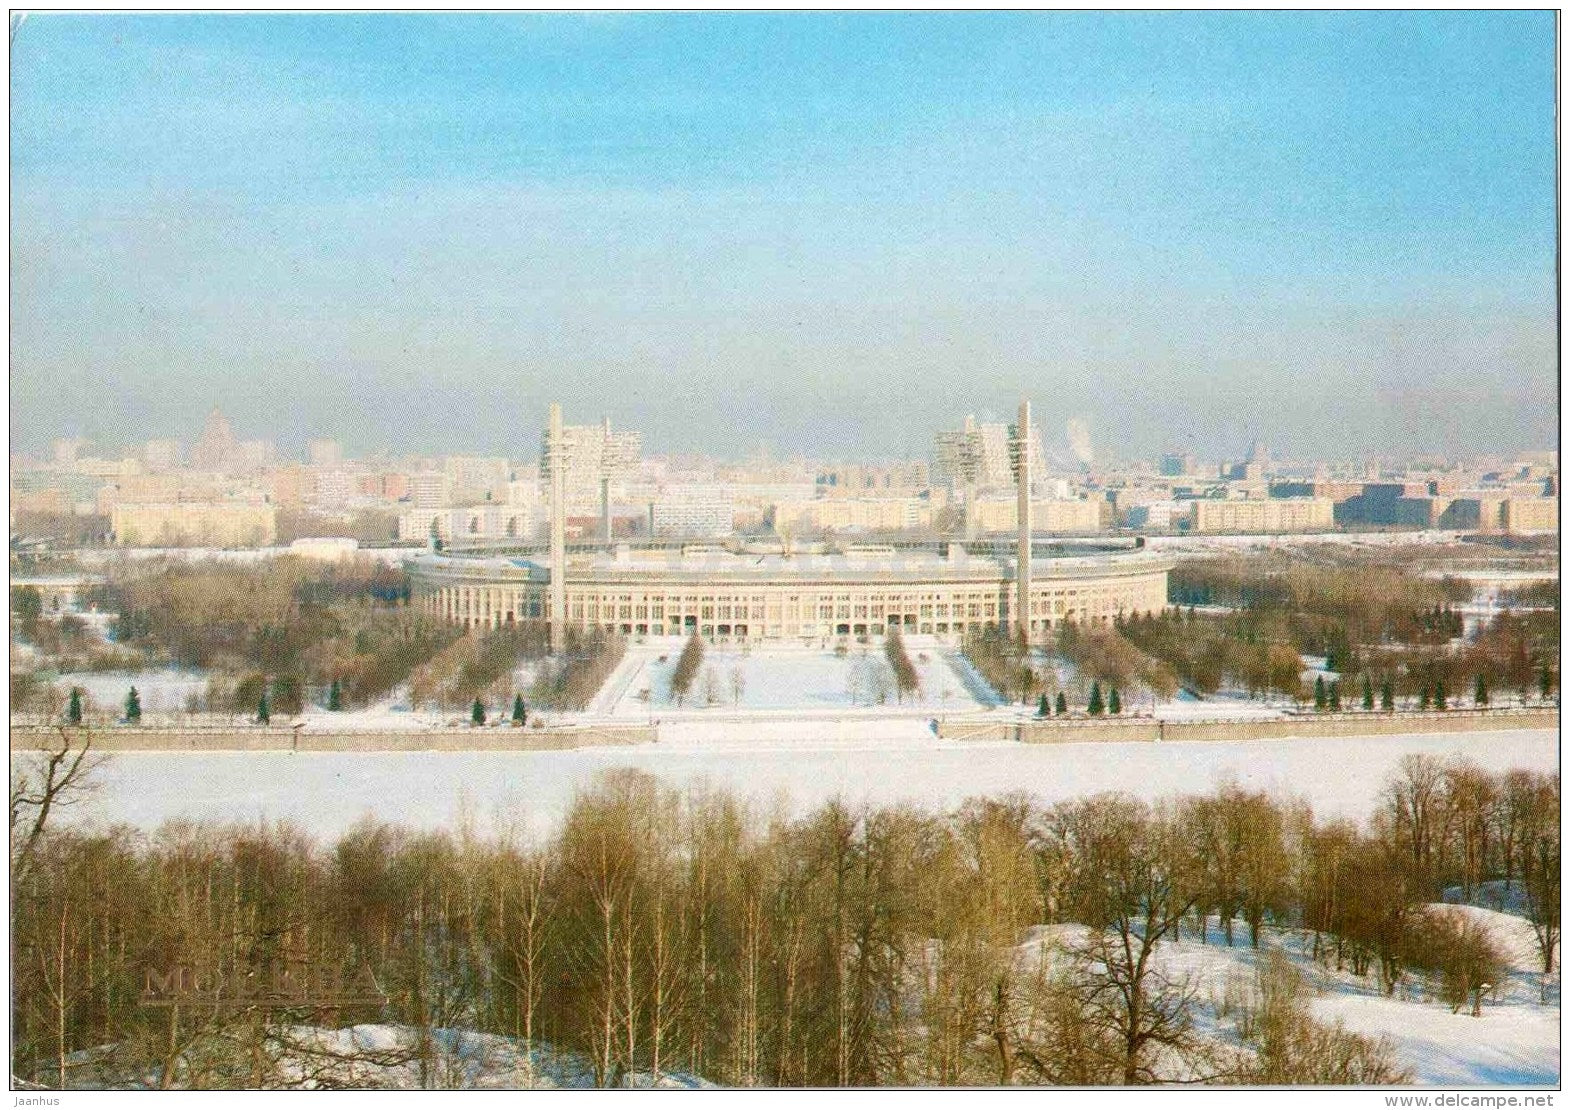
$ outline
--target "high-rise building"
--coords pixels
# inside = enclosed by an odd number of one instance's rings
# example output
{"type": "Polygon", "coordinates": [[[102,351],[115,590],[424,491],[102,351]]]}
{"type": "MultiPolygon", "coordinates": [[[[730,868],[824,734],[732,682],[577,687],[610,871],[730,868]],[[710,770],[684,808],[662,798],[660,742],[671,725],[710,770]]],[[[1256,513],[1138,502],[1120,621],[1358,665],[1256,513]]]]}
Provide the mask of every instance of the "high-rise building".
{"type": "Polygon", "coordinates": [[[192,462],[197,468],[207,470],[223,470],[229,468],[235,460],[238,444],[228,419],[215,407],[207,418],[202,436],[192,449],[192,462]]]}
{"type": "MultiPolygon", "coordinates": [[[[938,432],[934,442],[934,458],[930,473],[932,484],[958,490],[1011,488],[1015,485],[1010,425],[1000,423],[978,424],[973,416],[968,415],[961,430],[938,432]]],[[[1044,473],[1044,458],[1038,429],[1033,428],[1029,441],[1030,471],[1035,477],[1044,473]]]]}
{"type": "Polygon", "coordinates": [[[409,495],[413,508],[421,510],[434,510],[448,507],[451,499],[451,481],[447,473],[435,471],[422,471],[409,475],[409,495]]]}
{"type": "Polygon", "coordinates": [[[310,465],[318,467],[334,467],[340,465],[343,459],[343,454],[341,446],[335,439],[317,439],[309,441],[307,449],[310,465]]]}

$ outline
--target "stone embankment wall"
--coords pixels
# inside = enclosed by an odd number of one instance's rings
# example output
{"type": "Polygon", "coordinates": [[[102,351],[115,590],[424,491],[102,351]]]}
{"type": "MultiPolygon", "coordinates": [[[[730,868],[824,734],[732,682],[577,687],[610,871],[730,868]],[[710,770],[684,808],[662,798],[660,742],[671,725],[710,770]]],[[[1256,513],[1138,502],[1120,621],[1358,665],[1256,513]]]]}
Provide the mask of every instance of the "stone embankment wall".
{"type": "Polygon", "coordinates": [[[1031,743],[1226,741],[1258,739],[1356,737],[1426,733],[1558,729],[1560,716],[1556,708],[1497,709],[1383,713],[1375,712],[1299,715],[1272,719],[1159,721],[1148,718],[1051,719],[995,722],[973,720],[940,722],[939,734],[948,739],[990,741],[1010,740],[1031,743]]]}
{"type": "MultiPolygon", "coordinates": [[[[1558,729],[1559,710],[1549,707],[1429,712],[1306,714],[1267,719],[1158,721],[1147,717],[999,720],[971,716],[938,721],[938,735],[951,740],[1038,743],[1223,741],[1558,729]]],[[[652,743],[659,739],[658,725],[607,725],[537,729],[455,728],[424,731],[325,731],[257,726],[64,728],[73,746],[88,736],[95,750],[109,751],[299,751],[303,752],[542,751],[652,743]]],[[[59,749],[62,727],[12,723],[12,751],[59,749]]],[[[865,719],[849,723],[866,726],[865,719]]]]}
{"type": "Polygon", "coordinates": [[[123,726],[82,730],[31,726],[11,728],[11,750],[58,750],[64,732],[74,747],[86,735],[94,749],[107,752],[130,751],[290,751],[311,752],[538,751],[646,743],[657,739],[657,729],[645,726],[617,726],[574,728],[468,728],[421,731],[309,731],[281,727],[143,728],[123,726]]]}

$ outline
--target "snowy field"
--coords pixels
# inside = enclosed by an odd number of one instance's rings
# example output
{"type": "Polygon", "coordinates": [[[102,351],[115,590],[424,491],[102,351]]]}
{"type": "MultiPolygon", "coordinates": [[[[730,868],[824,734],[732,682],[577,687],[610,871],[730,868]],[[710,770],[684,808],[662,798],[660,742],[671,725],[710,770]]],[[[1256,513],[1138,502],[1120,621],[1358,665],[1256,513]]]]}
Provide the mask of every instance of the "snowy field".
{"type": "Polygon", "coordinates": [[[209,679],[205,672],[171,669],[131,672],[83,672],[62,674],[54,684],[62,693],[74,686],[81,688],[91,705],[107,710],[123,710],[129,689],[135,686],[144,714],[183,713],[188,697],[205,695],[209,679]]]}
{"type": "Polygon", "coordinates": [[[680,788],[702,781],[746,796],[757,805],[802,812],[834,796],[881,805],[908,801],[930,808],[954,807],[968,797],[1024,790],[1048,802],[1109,790],[1122,790],[1148,799],[1209,790],[1228,778],[1248,788],[1306,796],[1320,816],[1365,818],[1396,761],[1409,752],[1467,755],[1489,770],[1557,771],[1557,735],[1553,730],[1331,739],[1033,745],[938,740],[916,719],[811,740],[791,740],[789,722],[773,722],[762,736],[747,725],[725,730],[706,724],[686,742],[564,751],[460,753],[117,753],[101,770],[101,787],[91,799],[68,811],[68,820],[98,823],[126,822],[148,829],[174,817],[221,821],[288,818],[321,837],[334,837],[364,815],[428,829],[467,821],[482,829],[515,826],[544,831],[559,822],[575,793],[603,770],[638,768],[680,788]]]}
{"type": "Polygon", "coordinates": [[[743,651],[708,647],[697,680],[679,707],[669,684],[684,642],[678,638],[662,638],[631,648],[593,707],[617,718],[691,712],[804,710],[963,711],[983,707],[970,693],[964,676],[956,671],[930,637],[909,637],[906,648],[920,678],[920,691],[896,699],[891,669],[884,657],[881,640],[871,645],[853,644],[843,657],[828,649],[775,645],[743,651]]]}

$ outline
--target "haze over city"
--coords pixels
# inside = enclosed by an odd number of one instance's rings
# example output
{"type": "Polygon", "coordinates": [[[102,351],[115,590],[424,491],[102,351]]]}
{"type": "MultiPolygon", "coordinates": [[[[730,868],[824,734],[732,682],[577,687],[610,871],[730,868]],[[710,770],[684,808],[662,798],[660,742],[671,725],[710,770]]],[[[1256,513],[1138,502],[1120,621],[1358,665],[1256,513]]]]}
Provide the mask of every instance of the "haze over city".
{"type": "Polygon", "coordinates": [[[298,452],[311,437],[337,437],[347,450],[533,455],[550,398],[641,430],[648,449],[741,455],[765,441],[780,455],[919,457],[962,410],[1001,420],[1029,395],[1049,439],[1078,416],[1109,455],[1131,457],[1181,449],[1225,459],[1261,438],[1281,457],[1336,458],[1404,452],[1509,453],[1552,446],[1556,428],[1553,13],[677,15],[100,17],[32,15],[12,34],[12,444],[26,452],[74,434],[111,446],[192,434],[220,403],[240,434],[298,452]]]}

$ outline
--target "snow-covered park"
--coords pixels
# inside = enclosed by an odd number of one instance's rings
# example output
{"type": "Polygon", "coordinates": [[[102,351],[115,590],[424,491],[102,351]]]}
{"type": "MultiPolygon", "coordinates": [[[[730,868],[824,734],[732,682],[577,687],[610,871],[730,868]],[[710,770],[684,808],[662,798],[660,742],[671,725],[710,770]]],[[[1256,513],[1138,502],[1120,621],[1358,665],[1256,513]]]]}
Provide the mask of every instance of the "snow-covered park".
{"type": "Polygon", "coordinates": [[[962,711],[983,708],[966,676],[931,639],[911,637],[907,647],[919,680],[919,690],[899,696],[880,641],[874,644],[850,644],[841,652],[818,646],[772,645],[747,649],[712,647],[706,649],[697,679],[685,697],[674,697],[670,684],[683,641],[676,638],[661,638],[633,646],[593,707],[615,717],[734,711],[962,711]]]}

